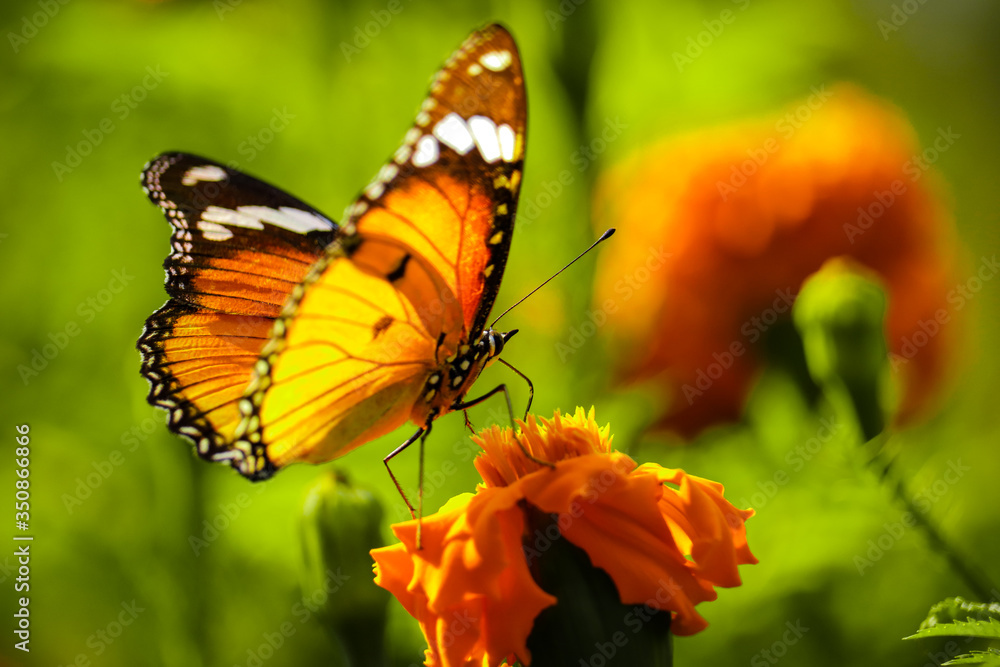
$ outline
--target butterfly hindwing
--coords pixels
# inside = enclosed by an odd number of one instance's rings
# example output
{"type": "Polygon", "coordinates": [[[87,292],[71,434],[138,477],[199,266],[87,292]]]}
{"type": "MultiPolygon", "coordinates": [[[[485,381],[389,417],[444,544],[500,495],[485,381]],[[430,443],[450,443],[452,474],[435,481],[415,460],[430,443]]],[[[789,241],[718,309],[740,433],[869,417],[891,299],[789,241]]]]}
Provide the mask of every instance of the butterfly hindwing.
{"type": "Polygon", "coordinates": [[[142,185],[149,198],[161,208],[174,229],[171,240],[172,252],[165,262],[169,301],[148,319],[138,345],[143,357],[142,373],[151,383],[149,402],[169,410],[169,428],[196,441],[200,455],[212,459],[229,458],[228,448],[239,420],[237,405],[251,378],[251,371],[287,298],[338,232],[338,227],[318,211],[270,185],[205,158],[182,153],[166,153],[151,161],[142,172],[142,185]]]}
{"type": "MultiPolygon", "coordinates": [[[[291,302],[290,317],[279,320],[284,335],[272,339],[262,353],[268,369],[251,383],[245,426],[248,432],[235,444],[251,454],[252,446],[264,442],[270,464],[279,467],[298,460],[316,462],[329,460],[394,429],[406,422],[434,363],[439,318],[433,318],[429,327],[413,304],[369,264],[352,261],[344,249],[333,250],[306,281],[301,300],[291,302]]],[[[412,281],[427,294],[437,294],[431,278],[414,259],[408,271],[412,281]]],[[[383,247],[372,259],[392,261],[393,254],[383,247]]],[[[261,462],[248,455],[248,465],[260,466],[261,462]]]]}
{"type": "Polygon", "coordinates": [[[244,475],[270,465],[282,466],[298,460],[328,460],[412,420],[420,425],[451,409],[485,365],[484,359],[470,357],[470,343],[481,335],[498,290],[509,249],[523,164],[527,106],[520,60],[514,40],[501,26],[491,26],[472,35],[437,74],[414,124],[393,156],[345,214],[343,232],[286,305],[240,407],[243,415],[234,446],[246,456],[244,475]],[[266,463],[255,456],[262,444],[269,459],[266,463]]]}
{"type": "Polygon", "coordinates": [[[254,318],[203,310],[171,300],[148,319],[138,346],[143,356],[142,373],[151,383],[149,402],[168,410],[170,430],[191,438],[205,458],[224,449],[239,420],[237,402],[242,396],[260,349],[268,339],[273,320],[269,318],[254,318]]]}

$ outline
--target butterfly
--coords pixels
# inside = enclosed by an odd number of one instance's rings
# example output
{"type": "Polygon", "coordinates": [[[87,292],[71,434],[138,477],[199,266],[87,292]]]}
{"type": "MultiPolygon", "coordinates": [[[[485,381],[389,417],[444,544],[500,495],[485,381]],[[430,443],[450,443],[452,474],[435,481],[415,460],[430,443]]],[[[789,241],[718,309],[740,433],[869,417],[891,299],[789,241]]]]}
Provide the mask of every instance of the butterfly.
{"type": "Polygon", "coordinates": [[[526,131],[526,97],[520,58],[513,37],[502,26],[492,25],[472,33],[433,78],[430,90],[401,146],[346,211],[340,225],[315,208],[270,185],[217,162],[186,153],[164,153],[147,164],[140,179],[145,192],[172,225],[171,253],[165,261],[167,302],[148,319],[137,345],[142,357],[141,371],[150,383],[149,402],[168,411],[168,428],[192,440],[201,458],[229,464],[247,478],[261,481],[292,462],[327,462],[412,420],[420,429],[385,460],[428,432],[435,417],[478,403],[463,399],[484,368],[496,360],[515,330],[501,333],[486,324],[500,285],[510,246],[523,168],[526,131]]]}

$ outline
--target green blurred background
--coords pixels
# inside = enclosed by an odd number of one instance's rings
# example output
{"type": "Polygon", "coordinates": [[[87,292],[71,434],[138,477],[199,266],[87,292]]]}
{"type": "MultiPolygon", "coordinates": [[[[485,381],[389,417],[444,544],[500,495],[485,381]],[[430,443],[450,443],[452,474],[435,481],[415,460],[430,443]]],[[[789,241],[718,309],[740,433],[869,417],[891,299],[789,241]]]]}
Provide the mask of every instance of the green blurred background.
{"type": "MultiPolygon", "coordinates": [[[[517,233],[497,307],[511,304],[592,240],[588,197],[600,169],[659,136],[768,112],[827,82],[852,80],[904,108],[925,143],[949,125],[962,136],[934,166],[947,179],[963,245],[974,265],[998,247],[998,205],[1000,5],[992,1],[798,2],[793,0],[437,3],[407,0],[384,26],[387,2],[229,0],[157,3],[38,0],[5,2],[0,9],[5,44],[0,47],[0,202],[0,301],[0,356],[5,371],[0,419],[6,434],[2,495],[13,494],[14,424],[29,423],[32,436],[32,650],[29,657],[11,648],[12,546],[0,550],[3,629],[0,663],[52,665],[248,665],[268,635],[290,621],[295,631],[264,665],[338,664],[337,649],[301,602],[297,526],[305,491],[324,468],[294,466],[265,484],[251,485],[227,468],[197,461],[187,443],[166,431],[163,413],[148,406],[134,346],[145,318],[165,300],[162,266],[170,228],[138,188],[144,162],[163,150],[185,150],[228,162],[290,191],[336,218],[397,146],[438,66],[475,26],[498,19],[512,30],[521,48],[529,95],[529,144],[517,233]],[[674,58],[727,9],[736,17],[681,69],[674,58]],[[622,132],[579,172],[580,150],[610,123],[622,132]],[[35,376],[17,371],[53,340],[66,343],[35,376]],[[575,180],[552,200],[538,197],[569,167],[575,180]],[[196,550],[190,537],[209,538],[204,521],[229,525],[196,550]],[[109,640],[124,609],[133,622],[109,640]],[[897,7],[906,21],[885,33],[897,7]]],[[[589,258],[504,319],[505,327],[522,329],[504,357],[534,379],[537,414],[591,404],[633,456],[721,481],[736,504],[756,506],[748,536],[761,564],[743,568],[744,584],[700,609],[712,624],[705,633],[676,641],[676,664],[774,664],[799,665],[925,665],[943,644],[899,641],[916,629],[929,605],[948,595],[968,593],[918,531],[908,530],[863,574],[855,563],[903,512],[847,447],[826,447],[798,472],[786,463],[786,454],[815,435],[821,424],[780,376],[765,376],[745,425],[705,433],[696,447],[681,449],[639,434],[655,408],[645,395],[609,389],[606,345],[599,335],[563,364],[555,348],[587,316],[595,258],[589,258]],[[809,628],[800,639],[768,654],[786,632],[786,622],[809,628]],[[790,474],[786,484],[771,483],[781,469],[790,474]]],[[[945,533],[991,575],[1000,580],[1000,498],[996,390],[1000,286],[988,282],[973,302],[960,365],[935,417],[900,435],[898,469],[916,490],[937,488],[931,510],[945,533]],[[934,487],[952,462],[972,467],[957,484],[934,487]]],[[[438,420],[428,444],[426,497],[429,511],[474,485],[473,449],[456,414],[438,420]]],[[[389,520],[405,517],[380,459],[410,432],[409,426],[335,463],[385,501],[389,520]]],[[[395,664],[419,663],[423,646],[415,623],[394,606],[390,640],[395,664]]],[[[516,406],[525,401],[526,389],[502,367],[493,367],[476,386],[510,382],[516,406]]],[[[414,450],[397,459],[400,479],[415,487],[416,456],[414,450]]],[[[500,404],[472,412],[477,425],[489,422],[500,404]]]]}

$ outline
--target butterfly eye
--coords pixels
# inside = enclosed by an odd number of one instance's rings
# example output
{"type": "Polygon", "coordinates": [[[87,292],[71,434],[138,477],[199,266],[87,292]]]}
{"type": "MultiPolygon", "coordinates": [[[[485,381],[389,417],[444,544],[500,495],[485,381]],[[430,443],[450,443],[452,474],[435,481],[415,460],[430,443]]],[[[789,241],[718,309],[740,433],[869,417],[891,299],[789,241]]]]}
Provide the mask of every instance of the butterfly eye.
{"type": "Polygon", "coordinates": [[[496,357],[503,351],[505,343],[519,331],[516,329],[503,333],[499,333],[492,329],[485,330],[483,336],[490,349],[488,357],[491,359],[496,357]]]}
{"type": "Polygon", "coordinates": [[[498,335],[495,331],[490,330],[488,334],[488,340],[490,347],[490,357],[494,357],[498,355],[502,352],[504,344],[504,339],[502,335],[498,335]]]}

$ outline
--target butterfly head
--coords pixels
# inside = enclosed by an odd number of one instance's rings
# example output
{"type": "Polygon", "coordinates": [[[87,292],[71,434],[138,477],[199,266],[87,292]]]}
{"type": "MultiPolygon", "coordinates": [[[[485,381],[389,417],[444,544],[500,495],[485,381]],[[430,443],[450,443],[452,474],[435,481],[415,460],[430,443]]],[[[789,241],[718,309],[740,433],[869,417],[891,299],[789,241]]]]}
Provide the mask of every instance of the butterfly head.
{"type": "Polygon", "coordinates": [[[483,331],[477,345],[481,348],[483,354],[489,364],[502,352],[507,341],[517,333],[517,329],[501,333],[490,328],[483,331]]]}
{"type": "Polygon", "coordinates": [[[490,328],[484,330],[476,340],[470,344],[461,345],[454,354],[445,359],[443,365],[429,376],[424,389],[424,404],[416,408],[413,420],[419,424],[421,415],[428,411],[444,412],[452,409],[453,404],[461,403],[463,397],[485,367],[498,358],[508,340],[517,333],[517,329],[502,333],[490,328]]]}

